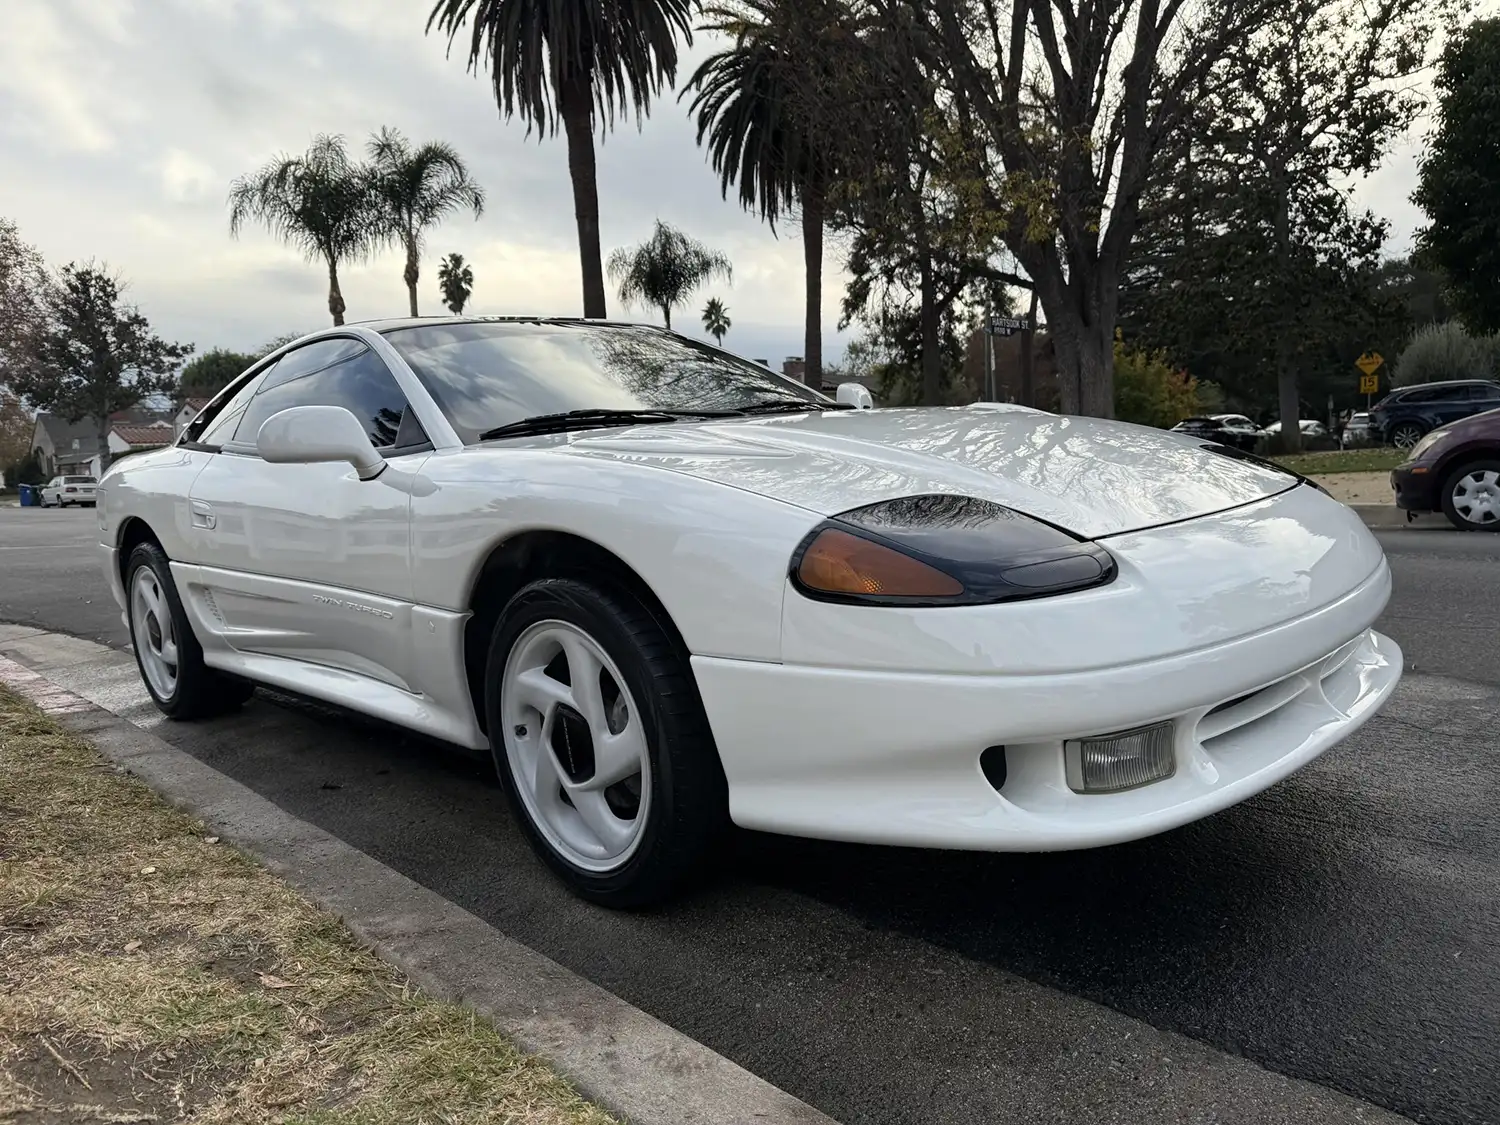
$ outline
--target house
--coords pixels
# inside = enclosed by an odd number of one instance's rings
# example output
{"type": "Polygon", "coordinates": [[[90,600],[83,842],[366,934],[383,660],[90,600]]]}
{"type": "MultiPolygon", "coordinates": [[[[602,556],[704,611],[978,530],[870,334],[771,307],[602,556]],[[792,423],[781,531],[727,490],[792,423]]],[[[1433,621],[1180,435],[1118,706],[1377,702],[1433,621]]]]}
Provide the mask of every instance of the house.
{"type": "Polygon", "coordinates": [[[112,459],[134,453],[163,447],[175,440],[177,433],[173,422],[159,420],[146,424],[112,424],[107,439],[109,452],[112,459]]]}
{"type": "Polygon", "coordinates": [[[180,435],[202,409],[209,403],[210,399],[206,398],[189,398],[184,400],[173,417],[173,433],[174,439],[180,435]]]}
{"type": "Polygon", "coordinates": [[[47,478],[67,474],[92,475],[98,477],[100,469],[100,450],[97,425],[91,417],[74,422],[46,412],[39,412],[35,419],[31,448],[37,454],[40,467],[47,478]]]}
{"type": "MultiPolygon", "coordinates": [[[[100,476],[103,468],[97,425],[92,417],[75,422],[41,411],[35,419],[31,449],[37,453],[40,466],[46,477],[69,474],[100,476]]],[[[175,437],[172,418],[145,406],[137,406],[111,414],[109,422],[111,436],[106,439],[111,456],[169,444],[175,437]],[[140,444],[124,436],[115,439],[113,431],[122,427],[129,429],[140,444]]]]}

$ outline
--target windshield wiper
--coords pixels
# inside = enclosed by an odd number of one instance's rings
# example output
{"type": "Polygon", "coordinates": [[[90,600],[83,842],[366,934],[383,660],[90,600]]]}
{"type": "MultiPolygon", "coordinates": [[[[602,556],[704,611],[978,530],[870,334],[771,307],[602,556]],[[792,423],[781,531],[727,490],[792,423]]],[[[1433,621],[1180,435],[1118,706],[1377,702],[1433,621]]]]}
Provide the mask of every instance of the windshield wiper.
{"type": "Polygon", "coordinates": [[[734,417],[740,412],[721,410],[613,409],[580,409],[564,412],[532,416],[482,432],[478,440],[486,441],[504,437],[541,434],[578,429],[671,422],[687,418],[734,417]]]}
{"type": "Polygon", "coordinates": [[[854,409],[851,405],[844,403],[826,403],[810,400],[773,400],[754,404],[741,408],[740,413],[747,414],[797,413],[816,411],[854,409]]]}

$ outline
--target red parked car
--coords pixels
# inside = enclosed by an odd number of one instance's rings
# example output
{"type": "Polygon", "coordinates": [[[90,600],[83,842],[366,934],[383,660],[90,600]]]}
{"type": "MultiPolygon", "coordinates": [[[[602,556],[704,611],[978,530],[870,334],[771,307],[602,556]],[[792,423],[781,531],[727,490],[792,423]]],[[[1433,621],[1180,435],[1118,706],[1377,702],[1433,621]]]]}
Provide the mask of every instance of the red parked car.
{"type": "Polygon", "coordinates": [[[1408,459],[1392,471],[1391,478],[1397,506],[1411,513],[1441,511],[1460,530],[1500,531],[1500,408],[1455,421],[1429,432],[1411,448],[1408,459]]]}

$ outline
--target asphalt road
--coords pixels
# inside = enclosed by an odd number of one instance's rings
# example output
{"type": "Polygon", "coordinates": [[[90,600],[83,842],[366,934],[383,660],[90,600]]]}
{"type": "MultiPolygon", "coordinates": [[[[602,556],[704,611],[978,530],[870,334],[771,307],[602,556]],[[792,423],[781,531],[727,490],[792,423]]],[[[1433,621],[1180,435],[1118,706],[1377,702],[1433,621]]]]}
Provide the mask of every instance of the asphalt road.
{"type": "MultiPolygon", "coordinates": [[[[1396,576],[1396,593],[1381,626],[1404,646],[1409,674],[1389,708],[1350,741],[1263,796],[1174,833],[1118,848],[1049,856],[981,856],[845,846],[744,835],[719,880],[699,895],[653,915],[610,915],[572,900],[532,859],[481,765],[406,734],[263,692],[240,716],[206,725],[161,724],[156,733],[848,1124],[1056,1120],[1242,1120],[1231,1098],[1207,1109],[1170,1037],[1144,1042],[1124,1016],[1427,1123],[1500,1122],[1500,580],[1500,537],[1405,530],[1381,534],[1396,576]]],[[[0,510],[0,617],[123,646],[126,639],[92,551],[91,513],[0,510]]]]}

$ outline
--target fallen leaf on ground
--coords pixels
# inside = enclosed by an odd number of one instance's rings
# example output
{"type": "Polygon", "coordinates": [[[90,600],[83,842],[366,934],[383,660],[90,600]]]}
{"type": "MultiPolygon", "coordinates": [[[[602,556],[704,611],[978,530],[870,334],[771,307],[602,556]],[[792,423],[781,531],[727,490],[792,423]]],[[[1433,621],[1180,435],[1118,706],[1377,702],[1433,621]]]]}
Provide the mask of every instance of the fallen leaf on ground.
{"type": "Polygon", "coordinates": [[[269,974],[261,974],[259,978],[262,985],[268,989],[286,989],[296,987],[293,983],[284,980],[276,976],[269,974]]]}
{"type": "Polygon", "coordinates": [[[124,945],[124,953],[129,954],[139,950],[142,946],[142,942],[138,940],[132,940],[124,945]]]}

